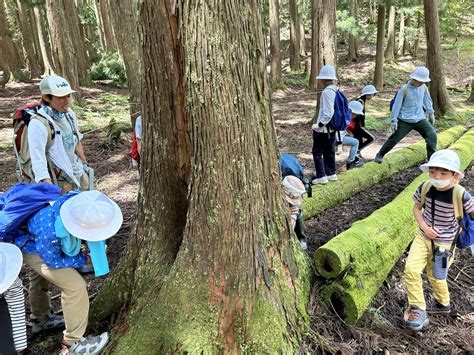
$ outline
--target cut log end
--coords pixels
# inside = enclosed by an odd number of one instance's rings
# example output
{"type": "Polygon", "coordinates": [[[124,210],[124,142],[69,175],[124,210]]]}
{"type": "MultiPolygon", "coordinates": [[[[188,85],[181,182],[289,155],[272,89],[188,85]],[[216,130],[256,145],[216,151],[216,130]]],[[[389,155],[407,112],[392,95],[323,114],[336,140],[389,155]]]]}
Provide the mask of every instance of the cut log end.
{"type": "Polygon", "coordinates": [[[318,270],[319,274],[325,278],[334,278],[338,276],[343,270],[341,266],[340,256],[337,255],[334,251],[323,248],[319,248],[316,252],[314,257],[316,269],[318,270]]]}

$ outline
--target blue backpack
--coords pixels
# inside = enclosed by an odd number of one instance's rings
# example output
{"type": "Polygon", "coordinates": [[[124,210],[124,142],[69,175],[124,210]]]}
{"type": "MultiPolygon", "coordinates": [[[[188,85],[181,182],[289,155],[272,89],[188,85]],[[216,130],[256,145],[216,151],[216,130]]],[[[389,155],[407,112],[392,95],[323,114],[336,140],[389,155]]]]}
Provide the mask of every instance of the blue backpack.
{"type": "Polygon", "coordinates": [[[283,178],[286,176],[291,175],[295,176],[302,180],[304,179],[304,170],[302,166],[298,160],[295,156],[287,153],[281,153],[280,156],[280,166],[282,177],[283,178]]]}
{"type": "Polygon", "coordinates": [[[0,196],[0,241],[7,242],[12,242],[20,235],[26,233],[22,228],[31,217],[37,212],[46,206],[48,202],[58,199],[61,191],[60,187],[45,182],[43,183],[34,184],[20,183],[15,185],[0,196]]]}
{"type": "MultiPolygon", "coordinates": [[[[397,92],[391,100],[389,104],[390,113],[392,111],[395,100],[399,92],[398,90],[397,92]]],[[[405,99],[407,95],[407,86],[405,85],[404,84],[402,88],[403,90],[403,95],[402,104],[405,99]]]]}
{"type": "Polygon", "coordinates": [[[334,130],[339,131],[345,131],[351,122],[352,116],[351,112],[348,105],[348,101],[345,95],[339,90],[337,90],[335,99],[334,108],[334,114],[332,118],[328,124],[328,127],[334,130]]]}

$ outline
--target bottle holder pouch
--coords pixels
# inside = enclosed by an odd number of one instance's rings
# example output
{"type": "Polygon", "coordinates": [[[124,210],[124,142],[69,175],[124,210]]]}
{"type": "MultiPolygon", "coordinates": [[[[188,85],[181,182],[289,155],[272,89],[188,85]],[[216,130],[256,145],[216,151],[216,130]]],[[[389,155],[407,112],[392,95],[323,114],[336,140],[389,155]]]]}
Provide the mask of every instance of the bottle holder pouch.
{"type": "Polygon", "coordinates": [[[436,279],[441,280],[445,280],[447,277],[448,272],[449,268],[449,261],[452,255],[452,253],[451,252],[447,250],[441,251],[437,248],[433,256],[433,266],[432,270],[433,276],[436,279]]]}

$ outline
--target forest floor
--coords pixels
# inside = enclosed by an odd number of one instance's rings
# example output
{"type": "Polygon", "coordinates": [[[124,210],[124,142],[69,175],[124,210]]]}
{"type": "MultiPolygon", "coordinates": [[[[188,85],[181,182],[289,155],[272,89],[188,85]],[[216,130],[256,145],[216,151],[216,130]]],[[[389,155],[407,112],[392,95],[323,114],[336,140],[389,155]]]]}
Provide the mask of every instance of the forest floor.
{"type": "MultiPolygon", "coordinates": [[[[472,279],[474,268],[469,250],[456,255],[456,262],[450,271],[449,280],[454,309],[450,316],[432,317],[429,329],[421,334],[413,334],[403,328],[403,310],[406,305],[406,293],[401,281],[406,253],[402,256],[369,307],[366,313],[356,326],[348,326],[320,302],[319,290],[324,281],[316,277],[308,307],[314,336],[308,337],[301,348],[301,352],[320,353],[326,351],[332,353],[374,353],[378,352],[417,353],[424,352],[461,353],[474,352],[474,285],[472,279]]],[[[84,143],[89,162],[95,170],[97,188],[107,194],[119,204],[124,213],[124,223],[119,233],[108,241],[108,253],[111,269],[115,267],[126,245],[133,221],[139,181],[139,172],[130,168],[131,127],[129,123],[126,91],[96,85],[92,88],[81,88],[83,104],[73,107],[80,120],[81,131],[85,132],[84,143]],[[108,139],[108,125],[112,117],[125,132],[116,140],[108,139]]],[[[300,159],[309,177],[314,170],[311,152],[312,141],[310,121],[316,104],[314,92],[308,89],[304,74],[285,73],[283,80],[285,87],[274,91],[272,97],[273,112],[280,150],[293,153],[300,159]]],[[[420,172],[415,168],[399,174],[371,189],[358,194],[341,205],[326,211],[311,220],[305,222],[308,239],[310,257],[319,246],[390,201],[406,187],[420,172]]],[[[0,95],[0,190],[4,191],[16,182],[14,156],[11,149],[12,130],[10,117],[15,108],[38,99],[37,80],[32,83],[9,83],[0,95]]],[[[385,90],[368,103],[367,127],[376,134],[376,141],[362,153],[370,161],[388,136],[388,103],[398,87],[403,84],[413,67],[421,62],[402,57],[398,63],[388,66],[385,90]]],[[[474,117],[474,108],[463,104],[468,95],[465,85],[474,65],[463,52],[447,50],[446,64],[460,61],[459,69],[448,75],[448,85],[462,89],[461,92],[451,92],[457,114],[474,117]]],[[[361,87],[369,83],[373,70],[373,58],[365,48],[358,63],[340,63],[340,85],[349,98],[354,98],[361,87]]],[[[28,354],[48,354],[59,351],[60,331],[30,337],[28,354]]],[[[92,299],[107,279],[86,275],[89,292],[92,299]]],[[[471,165],[463,182],[464,186],[474,194],[474,169],[471,165]]],[[[344,172],[348,151],[344,150],[337,157],[338,173],[344,172]]],[[[416,133],[411,133],[394,149],[398,149],[421,139],[416,133]]],[[[53,309],[60,311],[59,289],[52,287],[53,309]]],[[[440,130],[456,123],[456,117],[448,117],[438,124],[440,130]]],[[[22,275],[25,286],[29,283],[24,269],[22,275]]]]}

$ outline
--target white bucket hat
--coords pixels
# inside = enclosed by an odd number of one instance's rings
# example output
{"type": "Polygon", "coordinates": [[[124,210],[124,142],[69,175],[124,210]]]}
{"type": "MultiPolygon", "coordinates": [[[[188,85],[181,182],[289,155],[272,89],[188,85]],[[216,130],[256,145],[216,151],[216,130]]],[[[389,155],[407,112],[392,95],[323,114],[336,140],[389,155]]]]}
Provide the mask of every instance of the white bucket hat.
{"type": "Polygon", "coordinates": [[[77,92],[72,90],[70,85],[68,81],[61,77],[57,76],[47,76],[41,80],[40,84],[39,84],[41,95],[51,95],[61,97],[77,92]]]}
{"type": "Polygon", "coordinates": [[[430,157],[429,162],[421,165],[420,168],[423,172],[428,172],[430,167],[434,167],[443,168],[460,174],[461,178],[465,177],[460,168],[460,160],[458,154],[452,150],[448,149],[443,149],[437,151],[430,157]]]}
{"type": "Polygon", "coordinates": [[[362,104],[358,101],[350,101],[348,105],[349,108],[352,113],[362,115],[364,114],[363,109],[363,108],[362,104]]]}
{"type": "Polygon", "coordinates": [[[285,199],[291,204],[299,206],[303,201],[302,194],[306,191],[303,182],[295,176],[289,175],[283,179],[282,184],[285,194],[285,199]]]}
{"type": "Polygon", "coordinates": [[[91,191],[84,191],[64,202],[60,209],[60,216],[64,226],[69,233],[78,238],[88,241],[99,241],[107,239],[114,235],[121,227],[123,220],[122,213],[118,205],[104,194],[98,191],[95,190],[91,191]]]}
{"type": "Polygon", "coordinates": [[[19,274],[22,266],[23,257],[21,252],[19,248],[13,244],[0,242],[0,294],[4,293],[13,283],[19,274]]]}
{"type": "Polygon", "coordinates": [[[412,74],[411,73],[410,78],[414,79],[420,82],[430,82],[431,80],[429,77],[429,69],[423,66],[419,67],[416,67],[412,74]]]}
{"type": "Polygon", "coordinates": [[[335,69],[332,65],[324,65],[320,70],[319,75],[315,78],[319,80],[324,79],[333,80],[337,80],[335,69]]]}
{"type": "Polygon", "coordinates": [[[362,91],[361,96],[375,94],[378,92],[375,87],[376,86],[371,85],[367,85],[363,87],[362,91]]]}

